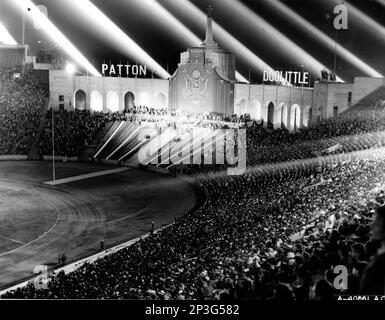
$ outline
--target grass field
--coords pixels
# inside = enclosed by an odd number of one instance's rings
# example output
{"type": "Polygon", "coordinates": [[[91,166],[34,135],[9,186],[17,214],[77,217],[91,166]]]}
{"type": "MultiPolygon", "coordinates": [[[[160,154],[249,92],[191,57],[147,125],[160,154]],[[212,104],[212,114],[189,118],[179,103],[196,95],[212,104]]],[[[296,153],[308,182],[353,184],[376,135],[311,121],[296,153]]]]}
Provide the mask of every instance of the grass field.
{"type": "MultiPolygon", "coordinates": [[[[151,222],[155,221],[156,228],[169,224],[176,218],[188,213],[195,205],[196,197],[192,186],[182,180],[132,168],[127,171],[54,186],[49,186],[43,183],[52,180],[52,164],[48,162],[0,162],[0,287],[5,287],[9,284],[31,275],[35,266],[41,264],[56,264],[60,253],[65,253],[68,261],[78,259],[99,251],[100,240],[103,240],[106,248],[147,233],[151,227],[151,222]]],[[[59,179],[112,169],[113,167],[99,164],[79,163],[56,163],[56,178],[59,179]]]]}

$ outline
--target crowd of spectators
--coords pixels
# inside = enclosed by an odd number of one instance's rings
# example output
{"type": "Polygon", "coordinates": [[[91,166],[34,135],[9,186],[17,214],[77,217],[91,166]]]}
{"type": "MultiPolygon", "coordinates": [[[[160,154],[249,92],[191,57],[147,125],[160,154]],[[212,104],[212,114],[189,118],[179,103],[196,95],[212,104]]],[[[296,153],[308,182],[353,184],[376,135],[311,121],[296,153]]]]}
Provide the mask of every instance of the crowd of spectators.
{"type": "MultiPolygon", "coordinates": [[[[108,121],[125,120],[140,121],[164,117],[193,119],[206,122],[210,121],[239,123],[247,129],[247,146],[249,170],[243,176],[227,177],[213,171],[202,173],[202,167],[195,167],[200,171],[196,183],[207,195],[206,201],[200,208],[177,220],[170,226],[139,241],[130,247],[83,266],[67,275],[62,272],[52,277],[47,289],[38,289],[32,284],[5,295],[1,298],[12,298],[173,299],[272,299],[285,300],[332,299],[334,294],[385,294],[385,208],[385,155],[381,147],[383,143],[381,132],[384,128],[383,101],[379,101],[363,111],[359,106],[331,120],[324,121],[320,125],[291,134],[285,130],[270,132],[260,123],[249,123],[247,117],[227,119],[219,115],[179,115],[177,111],[158,110],[139,107],[120,114],[90,113],[86,111],[67,112],[63,111],[54,112],[55,153],[66,155],[79,155],[108,121]],[[345,157],[333,156],[333,153],[369,149],[368,153],[345,157]],[[347,281],[336,283],[336,267],[347,269],[347,281]],[[337,144],[330,157],[317,158],[318,153],[337,144]],[[284,162],[299,159],[303,161],[284,162]]],[[[47,113],[47,124],[40,147],[42,153],[52,153],[51,115],[47,113]]],[[[1,108],[10,105],[7,90],[1,90],[1,108]]],[[[192,173],[192,166],[180,166],[181,171],[192,173]]]]}
{"type": "Polygon", "coordinates": [[[104,127],[106,123],[115,121],[125,119],[122,115],[116,113],[112,114],[96,113],[91,113],[88,111],[70,111],[63,110],[59,111],[55,111],[52,119],[52,115],[51,111],[47,112],[46,117],[46,125],[40,143],[39,153],[42,155],[51,155],[53,146],[52,141],[52,134],[55,138],[54,144],[55,148],[55,155],[71,157],[77,157],[81,156],[87,146],[94,141],[96,134],[104,127]],[[52,130],[52,122],[54,126],[54,130],[52,130]]]}
{"type": "MultiPolygon", "coordinates": [[[[316,125],[301,129],[295,132],[290,132],[284,128],[272,131],[265,128],[262,121],[260,124],[254,121],[241,120],[242,124],[239,128],[246,129],[246,139],[247,167],[253,167],[263,164],[276,163],[295,160],[312,158],[327,154],[337,154],[379,147],[385,145],[385,137],[384,133],[385,127],[385,102],[382,98],[377,101],[365,106],[359,105],[353,107],[342,113],[335,118],[325,120],[316,125]]],[[[208,172],[222,170],[224,166],[190,165],[177,165],[172,167],[170,171],[174,173],[197,174],[203,171],[208,172]]],[[[248,119],[247,115],[239,119],[248,119]]]]}
{"type": "Polygon", "coordinates": [[[46,99],[47,95],[43,90],[37,88],[35,83],[26,75],[22,75],[14,69],[0,69],[0,155],[27,155],[32,144],[39,127],[40,120],[46,99]]]}
{"type": "Polygon", "coordinates": [[[337,161],[314,162],[307,161],[253,171],[238,177],[225,177],[213,174],[199,180],[198,184],[208,195],[206,202],[201,208],[177,220],[171,226],[136,243],[132,246],[105,257],[92,264],[87,264],[67,275],[60,273],[52,278],[48,290],[38,290],[32,285],[3,296],[10,298],[76,298],[181,299],[283,299],[288,300],[331,299],[336,293],[347,293],[384,294],[384,268],[381,269],[382,253],[384,249],[385,221],[383,214],[376,220],[377,226],[370,238],[370,225],[373,220],[375,207],[384,203],[384,153],[378,152],[365,157],[349,159],[343,162],[337,161]],[[339,288],[334,282],[336,266],[346,266],[348,288],[339,288]]]}
{"type": "Polygon", "coordinates": [[[128,109],[122,113],[109,113],[82,111],[77,110],[71,111],[62,110],[58,111],[54,111],[54,117],[52,121],[52,112],[47,112],[45,129],[41,137],[39,154],[44,155],[48,155],[52,154],[52,122],[54,123],[55,147],[55,154],[60,156],[75,157],[81,156],[86,147],[90,144],[94,142],[98,132],[109,122],[120,121],[129,121],[144,125],[155,123],[162,126],[173,126],[176,128],[182,126],[197,127],[209,127],[214,130],[222,128],[224,125],[232,123],[238,125],[242,125],[242,119],[235,116],[231,118],[226,118],[222,115],[216,114],[203,114],[180,112],[174,110],[150,108],[141,106],[128,109]]]}

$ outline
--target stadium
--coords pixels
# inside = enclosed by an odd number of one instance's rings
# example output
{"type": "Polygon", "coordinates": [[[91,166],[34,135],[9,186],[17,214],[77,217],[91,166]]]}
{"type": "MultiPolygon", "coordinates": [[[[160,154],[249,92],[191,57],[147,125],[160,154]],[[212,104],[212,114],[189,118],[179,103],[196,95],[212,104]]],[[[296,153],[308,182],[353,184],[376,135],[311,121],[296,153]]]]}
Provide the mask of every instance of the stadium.
{"type": "MultiPolygon", "coordinates": [[[[249,2],[234,0],[213,1],[214,7],[203,1],[175,1],[133,0],[130,5],[151,8],[167,27],[188,43],[171,74],[112,20],[97,1],[70,1],[71,14],[82,16],[89,30],[106,36],[131,62],[102,59],[99,71],[60,30],[49,11],[60,10],[60,4],[41,6],[29,0],[9,4],[9,10],[23,17],[22,40],[18,43],[0,21],[0,299],[123,299],[146,300],[281,300],[289,301],[332,300],[339,296],[385,295],[384,253],[385,243],[385,80],[381,72],[384,67],[371,61],[372,66],[322,32],[281,1],[273,1],[264,8],[295,19],[300,29],[306,27],[313,41],[323,43],[332,50],[333,62],[323,63],[256,14],[249,2]],[[226,10],[235,12],[239,18],[249,19],[251,29],[263,28],[263,32],[286,49],[289,59],[304,61],[293,69],[273,67],[218,24],[226,10]],[[36,30],[61,46],[50,54],[41,48],[36,52],[26,40],[26,26],[40,23],[36,30]],[[178,12],[191,12],[190,20],[204,28],[204,40],[199,39],[178,12]],[[349,65],[347,73],[338,67],[337,58],[349,65]],[[261,84],[251,77],[251,68],[255,77],[263,76],[261,84]],[[244,78],[246,64],[250,76],[244,78]]],[[[353,2],[345,6],[357,21],[372,19],[353,2]]],[[[89,35],[89,41],[101,46],[102,41],[89,35]]],[[[376,6],[385,9],[379,0],[376,6]]]]}

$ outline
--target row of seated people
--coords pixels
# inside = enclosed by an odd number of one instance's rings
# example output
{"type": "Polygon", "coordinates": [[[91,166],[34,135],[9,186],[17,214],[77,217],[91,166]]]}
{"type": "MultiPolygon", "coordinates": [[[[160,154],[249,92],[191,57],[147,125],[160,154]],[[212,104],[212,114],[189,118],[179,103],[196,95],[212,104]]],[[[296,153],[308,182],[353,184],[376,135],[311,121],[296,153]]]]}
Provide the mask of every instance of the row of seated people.
{"type": "Polygon", "coordinates": [[[54,145],[56,155],[72,157],[70,156],[81,156],[86,147],[94,140],[97,133],[104,127],[107,122],[122,120],[127,119],[121,114],[115,113],[111,114],[97,113],[91,113],[87,111],[78,111],[72,112],[63,110],[61,111],[55,111],[52,119],[52,113],[47,111],[46,120],[46,125],[40,141],[39,152],[42,155],[48,155],[52,154],[53,143],[52,142],[53,134],[55,138],[54,145]],[[52,122],[54,126],[54,130],[52,132],[52,122]]]}
{"type": "Polygon", "coordinates": [[[216,113],[202,113],[190,112],[168,108],[155,108],[144,106],[138,105],[140,106],[133,106],[125,109],[124,113],[129,114],[141,115],[146,116],[164,117],[193,119],[198,120],[208,120],[228,122],[234,122],[241,121],[246,119],[245,114],[239,117],[236,115],[228,115],[216,113]]]}
{"type": "MultiPolygon", "coordinates": [[[[328,145],[333,145],[337,143],[335,137],[377,131],[382,131],[384,122],[383,99],[366,107],[360,106],[351,108],[334,119],[327,120],[313,128],[302,130],[295,134],[290,134],[287,130],[267,131],[260,125],[247,126],[248,165],[288,160],[305,156],[311,156],[314,150],[319,150],[328,145]],[[280,148],[283,144],[289,152],[265,152],[264,148],[274,146],[280,148]]],[[[1,71],[0,106],[2,110],[2,117],[0,154],[27,154],[37,130],[42,106],[45,100],[45,93],[35,87],[33,82],[25,77],[21,79],[13,79],[13,70],[1,71]]],[[[78,156],[87,144],[91,143],[96,133],[108,120],[125,119],[132,119],[132,115],[138,114],[142,115],[151,114],[191,119],[234,122],[249,122],[246,116],[239,117],[216,114],[205,114],[189,113],[166,109],[158,109],[140,106],[127,109],[124,115],[115,114],[87,113],[78,112],[70,113],[62,112],[56,113],[54,121],[57,125],[57,135],[55,139],[55,150],[59,155],[78,156]]],[[[42,154],[51,154],[52,150],[50,114],[47,114],[47,124],[40,148],[42,154]]],[[[222,127],[204,123],[214,129],[219,129],[222,127]]],[[[365,140],[362,144],[366,144],[365,140]]]]}
{"type": "MultiPolygon", "coordinates": [[[[254,167],[260,165],[318,157],[319,155],[332,154],[341,154],[383,146],[385,143],[384,125],[385,121],[385,109],[383,99],[367,107],[364,111],[360,109],[358,114],[354,107],[336,118],[327,120],[316,126],[293,133],[283,129],[272,131],[264,129],[263,123],[259,124],[255,122],[245,122],[244,129],[246,129],[246,145],[247,163],[248,167],[254,167]]],[[[221,170],[225,168],[224,166],[209,166],[179,165],[171,168],[172,173],[197,174],[202,171],[208,172],[221,170]]]]}
{"type": "MultiPolygon", "coordinates": [[[[107,113],[83,111],[74,110],[74,112],[65,110],[59,111],[55,111],[53,121],[51,111],[46,114],[46,125],[40,143],[40,155],[47,155],[52,154],[52,134],[56,135],[54,146],[56,155],[67,156],[80,156],[87,146],[94,141],[97,134],[108,122],[121,121],[133,121],[144,124],[150,120],[142,116],[151,114],[153,109],[143,107],[139,107],[125,113],[107,113]],[[54,125],[54,134],[52,131],[52,122],[54,125]]],[[[195,124],[204,127],[209,127],[213,129],[221,129],[222,125],[213,121],[218,116],[210,115],[202,116],[202,120],[195,124]],[[212,122],[204,122],[209,119],[212,122]]],[[[179,116],[171,116],[166,125],[180,126],[183,122],[179,116]]],[[[172,112],[166,113],[169,111],[165,109],[156,111],[158,112],[172,115],[172,112]]],[[[196,114],[187,116],[191,119],[199,116],[196,114]]]]}
{"type": "Polygon", "coordinates": [[[14,77],[15,70],[6,68],[8,69],[0,69],[0,155],[26,155],[29,151],[39,127],[41,114],[43,109],[46,98],[46,92],[40,89],[37,89],[35,83],[25,75],[16,79],[14,77]]]}
{"type": "Polygon", "coordinates": [[[375,209],[384,203],[384,177],[385,162],[383,153],[343,162],[335,161],[315,164],[311,161],[251,172],[239,177],[225,177],[213,174],[204,176],[196,183],[207,192],[208,198],[201,208],[177,220],[171,226],[140,241],[129,247],[81,268],[67,275],[60,273],[52,278],[47,290],[37,290],[33,284],[6,295],[2,298],[72,298],[161,299],[283,299],[287,300],[332,299],[334,294],[384,294],[384,278],[385,224],[384,207],[380,208],[375,219],[375,209]],[[335,268],[343,266],[347,271],[347,288],[335,284],[335,268]],[[334,218],[331,224],[315,222],[313,226],[308,225],[316,218],[323,217],[326,222],[332,214],[334,218]]]}
{"type": "MultiPolygon", "coordinates": [[[[335,129],[339,120],[334,122],[330,120],[325,124],[293,134],[286,130],[268,131],[263,127],[263,123],[245,121],[241,118],[234,117],[232,120],[236,119],[243,124],[247,131],[247,160],[249,166],[314,157],[316,152],[337,144],[341,146],[344,151],[351,151],[368,147],[378,144],[382,145],[384,139],[371,135],[372,140],[368,141],[368,136],[361,134],[361,138],[353,143],[350,136],[338,136],[343,131],[335,129]]],[[[92,142],[96,134],[108,121],[121,120],[136,121],[139,114],[151,114],[155,109],[139,107],[134,109],[138,112],[132,114],[133,110],[122,114],[117,113],[111,114],[82,112],[78,111],[72,112],[56,112],[54,121],[56,130],[55,143],[56,155],[79,156],[88,144],[92,142]]],[[[47,125],[41,144],[41,154],[52,154],[51,122],[49,113],[47,115],[47,125]]],[[[223,120],[230,120],[215,114],[206,116],[206,120],[219,119],[215,124],[215,120],[207,122],[203,121],[195,124],[204,127],[209,127],[214,130],[219,130],[225,128],[223,120]]],[[[365,132],[378,131],[379,127],[373,123],[369,125],[365,122],[355,123],[358,128],[355,132],[365,132]]],[[[168,114],[172,115],[168,122],[172,123],[173,119],[182,119],[181,115],[177,116],[165,109],[158,109],[159,114],[168,114]]],[[[199,116],[196,114],[184,115],[183,118],[193,118],[199,116]]],[[[347,125],[341,122],[339,128],[347,125]]],[[[349,127],[351,122],[347,121],[349,127]]]]}

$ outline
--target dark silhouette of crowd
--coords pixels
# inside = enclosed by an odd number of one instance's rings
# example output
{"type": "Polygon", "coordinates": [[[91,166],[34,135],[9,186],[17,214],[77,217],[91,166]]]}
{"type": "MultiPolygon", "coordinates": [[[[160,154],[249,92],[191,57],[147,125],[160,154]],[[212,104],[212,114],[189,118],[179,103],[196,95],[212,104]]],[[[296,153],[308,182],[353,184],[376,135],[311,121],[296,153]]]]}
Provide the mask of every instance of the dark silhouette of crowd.
{"type": "MultiPolygon", "coordinates": [[[[238,117],[229,118],[219,115],[183,115],[186,119],[238,123],[247,129],[247,150],[249,170],[241,176],[230,177],[223,175],[214,165],[208,170],[200,166],[176,166],[183,173],[200,173],[196,179],[197,186],[206,193],[206,199],[200,208],[175,221],[172,225],[141,240],[129,247],[107,256],[66,275],[62,272],[52,277],[47,289],[36,289],[33,284],[6,294],[1,298],[150,299],[207,299],[227,300],[231,299],[328,300],[339,294],[385,294],[385,154],[381,148],[383,139],[381,133],[384,129],[383,100],[365,107],[357,106],[335,118],[293,134],[284,129],[271,132],[259,124],[238,117]],[[336,270],[346,271],[346,277],[337,278],[336,270]],[[335,147],[324,156],[320,157],[323,151],[335,147]],[[368,152],[346,153],[364,149],[368,152]]],[[[179,118],[178,111],[157,110],[141,107],[127,110],[123,115],[82,112],[54,111],[55,135],[55,153],[65,155],[79,155],[94,138],[97,132],[109,121],[136,121],[138,116],[157,116],[179,118]]],[[[10,98],[8,93],[20,87],[15,84],[1,91],[1,108],[24,105],[34,107],[41,101],[37,98],[30,103],[20,98],[10,98]]],[[[42,153],[51,153],[51,115],[47,112],[47,124],[40,147],[42,153]]],[[[7,139],[17,139],[10,136],[9,129],[6,134],[7,139]]],[[[25,140],[18,148],[25,148],[25,140]]],[[[4,147],[5,153],[11,152],[4,147]]]]}
{"type": "Polygon", "coordinates": [[[38,290],[32,285],[3,296],[10,298],[83,298],[168,299],[272,299],[285,300],[332,299],[334,294],[384,294],[384,282],[385,270],[383,266],[385,241],[384,204],[385,196],[383,183],[385,168],[384,153],[378,151],[365,156],[348,159],[343,162],[331,159],[320,162],[306,161],[254,170],[240,177],[224,177],[220,175],[208,175],[197,182],[200,187],[207,192],[207,200],[201,208],[175,221],[171,226],[144,239],[127,248],[103,258],[92,264],[88,264],[67,275],[60,273],[51,280],[48,290],[38,290]],[[347,287],[343,287],[343,282],[335,284],[335,268],[342,266],[347,270],[346,279],[347,287]]]}
{"type": "MultiPolygon", "coordinates": [[[[345,153],[367,149],[380,147],[385,144],[385,102],[382,98],[377,101],[370,101],[369,105],[361,104],[356,105],[334,118],[325,120],[316,125],[301,129],[294,132],[290,132],[285,128],[272,131],[265,128],[263,122],[259,123],[252,121],[243,121],[240,127],[246,129],[247,147],[247,163],[248,167],[252,167],[263,164],[276,163],[295,160],[313,158],[324,155],[345,153]]],[[[189,165],[176,165],[171,168],[170,172],[181,174],[198,174],[203,171],[207,172],[223,170],[225,166],[189,165]]],[[[243,119],[248,119],[246,115],[243,119]]]]}
{"type": "Polygon", "coordinates": [[[104,127],[107,122],[114,121],[123,117],[118,114],[91,113],[88,111],[63,111],[55,111],[54,116],[52,121],[52,111],[48,111],[46,117],[46,125],[40,143],[40,149],[39,153],[42,155],[52,155],[52,135],[55,135],[54,147],[55,145],[55,155],[71,157],[80,157],[88,145],[93,142],[97,133],[104,127]],[[54,133],[52,130],[52,122],[54,125],[54,133]]]}
{"type": "Polygon", "coordinates": [[[19,74],[16,70],[7,68],[8,69],[1,68],[0,73],[0,155],[26,155],[33,142],[38,129],[42,112],[47,95],[42,89],[38,89],[35,83],[25,75],[15,78],[15,73],[19,74]]]}

